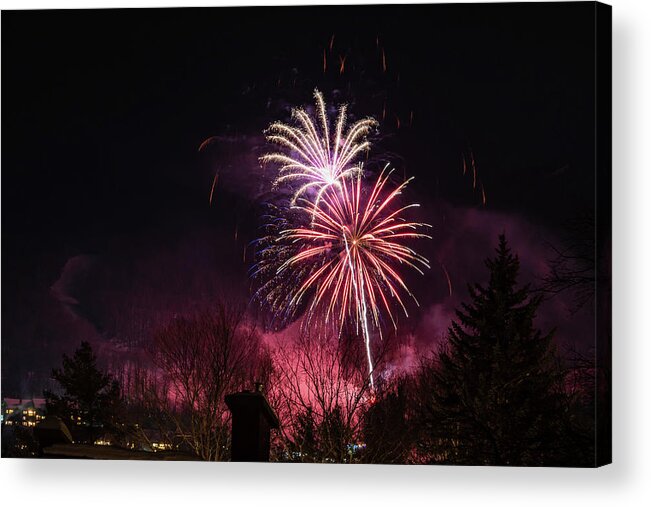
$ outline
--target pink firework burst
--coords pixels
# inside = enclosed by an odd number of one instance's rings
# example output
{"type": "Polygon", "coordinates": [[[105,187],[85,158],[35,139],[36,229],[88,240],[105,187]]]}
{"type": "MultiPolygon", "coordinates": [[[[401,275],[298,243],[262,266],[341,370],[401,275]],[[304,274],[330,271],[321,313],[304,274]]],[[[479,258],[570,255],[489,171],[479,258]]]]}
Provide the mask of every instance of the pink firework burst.
{"type": "Polygon", "coordinates": [[[301,244],[297,252],[280,266],[277,272],[279,276],[308,264],[314,267],[301,283],[296,285],[289,301],[290,305],[301,305],[303,298],[310,298],[308,315],[310,319],[317,315],[323,317],[326,323],[335,323],[341,329],[345,322],[352,320],[364,336],[371,376],[373,368],[370,350],[370,326],[381,329],[382,314],[386,314],[396,326],[393,308],[397,305],[408,315],[402,295],[406,293],[417,302],[399,272],[399,266],[406,266],[421,273],[423,268],[429,268],[429,261],[405,244],[409,240],[432,237],[419,231],[429,225],[403,219],[404,210],[419,206],[415,203],[396,207],[396,200],[410,180],[406,181],[392,190],[386,190],[391,172],[384,170],[370,190],[365,192],[360,175],[322,193],[320,201],[314,202],[303,199],[298,206],[312,215],[311,226],[284,230],[283,237],[294,244],[301,244]]]}

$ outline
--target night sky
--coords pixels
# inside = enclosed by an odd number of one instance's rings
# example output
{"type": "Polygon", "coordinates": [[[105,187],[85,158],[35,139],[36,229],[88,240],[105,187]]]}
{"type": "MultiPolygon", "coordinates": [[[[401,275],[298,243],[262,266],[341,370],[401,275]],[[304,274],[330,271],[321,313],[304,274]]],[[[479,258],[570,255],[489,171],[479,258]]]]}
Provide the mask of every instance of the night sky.
{"type": "MultiPolygon", "coordinates": [[[[403,363],[437,345],[470,282],[486,282],[484,262],[503,231],[522,260],[522,280],[536,283],[545,273],[551,245],[558,244],[569,219],[594,212],[594,4],[547,4],[128,10],[2,12],[2,396],[38,396],[54,366],[84,338],[94,344],[108,365],[138,353],[155,329],[177,315],[207,307],[220,295],[248,301],[251,293],[249,271],[263,203],[268,199],[273,168],[261,168],[257,158],[267,150],[262,132],[272,120],[288,120],[291,106],[311,106],[314,87],[322,91],[329,105],[348,102],[351,119],[373,116],[381,122],[369,158],[370,171],[390,160],[399,174],[416,178],[406,196],[423,204],[418,218],[434,225],[433,239],[420,249],[431,260],[432,268],[425,276],[408,278],[421,305],[400,323],[407,351],[403,363]],[[463,175],[463,157],[476,160],[478,180],[474,190],[470,174],[463,175]],[[208,199],[215,171],[220,175],[211,206],[208,199]],[[451,297],[441,264],[449,271],[453,289],[451,297]]],[[[590,348],[595,330],[589,309],[571,316],[567,297],[562,295],[544,303],[538,318],[542,328],[557,327],[556,340],[564,347],[590,348]]]]}

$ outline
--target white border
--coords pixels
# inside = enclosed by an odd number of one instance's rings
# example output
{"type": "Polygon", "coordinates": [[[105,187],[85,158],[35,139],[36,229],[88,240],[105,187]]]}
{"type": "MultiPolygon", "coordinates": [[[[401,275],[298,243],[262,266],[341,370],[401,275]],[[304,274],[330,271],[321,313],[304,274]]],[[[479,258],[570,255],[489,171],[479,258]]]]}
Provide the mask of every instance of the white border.
{"type": "MultiPolygon", "coordinates": [[[[651,17],[649,0],[613,0],[614,172],[613,182],[614,232],[613,266],[614,310],[614,464],[601,469],[519,469],[385,466],[273,465],[15,460],[0,460],[0,502],[4,505],[49,506],[86,504],[100,506],[131,505],[282,505],[413,505],[531,506],[570,505],[651,505],[651,440],[650,383],[651,339],[649,318],[651,305],[650,249],[651,157],[650,101],[651,89],[651,17]]],[[[123,1],[57,0],[23,1],[0,0],[1,9],[31,8],[71,8],[234,5],[239,2],[141,0],[136,3],[123,1]]],[[[315,3],[306,1],[256,2],[249,5],[315,3]]],[[[354,3],[384,3],[359,1],[354,3]]]]}

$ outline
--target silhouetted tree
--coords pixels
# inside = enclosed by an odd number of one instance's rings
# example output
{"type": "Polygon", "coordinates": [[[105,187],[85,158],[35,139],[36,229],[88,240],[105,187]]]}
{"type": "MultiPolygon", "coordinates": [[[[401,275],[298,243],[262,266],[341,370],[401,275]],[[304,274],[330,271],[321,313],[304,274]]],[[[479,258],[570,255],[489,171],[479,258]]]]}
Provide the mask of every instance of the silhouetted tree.
{"type": "Polygon", "coordinates": [[[38,443],[34,437],[32,428],[28,428],[17,424],[11,427],[11,431],[7,431],[7,429],[3,427],[1,442],[1,458],[7,458],[11,457],[18,458],[23,457],[32,458],[38,456],[38,443]]]}
{"type": "Polygon", "coordinates": [[[408,375],[385,382],[378,382],[374,396],[374,402],[368,409],[364,415],[363,430],[363,441],[365,446],[362,455],[364,463],[374,463],[401,464],[409,461],[415,442],[415,434],[411,425],[411,379],[408,375]]]}
{"type": "Polygon", "coordinates": [[[96,356],[88,342],[83,342],[71,358],[64,354],[62,368],[52,370],[52,377],[61,387],[61,395],[45,390],[47,413],[58,416],[79,436],[78,428],[83,428],[85,435],[81,435],[82,439],[93,443],[100,432],[114,431],[119,430],[118,418],[120,403],[120,391],[118,383],[110,375],[98,369],[96,356]]]}
{"type": "Polygon", "coordinates": [[[581,452],[594,457],[595,443],[598,463],[611,462],[612,424],[611,359],[612,355],[611,260],[611,234],[609,220],[601,220],[598,228],[594,212],[587,212],[568,220],[558,246],[551,246],[556,255],[548,261],[549,271],[542,281],[541,293],[552,297],[559,294],[567,294],[570,298],[570,313],[574,314],[584,309],[596,316],[596,348],[583,355],[574,350],[570,358],[573,383],[580,382],[580,390],[590,395],[579,397],[580,402],[574,405],[575,420],[583,420],[582,439],[590,433],[596,438],[587,438],[589,442],[581,452]]]}
{"type": "Polygon", "coordinates": [[[150,351],[155,370],[154,375],[142,380],[140,400],[133,400],[142,404],[151,419],[159,419],[153,426],[160,430],[167,428],[165,439],[188,448],[201,459],[208,461],[220,461],[229,459],[230,439],[230,413],[223,398],[228,394],[250,388],[255,380],[266,382],[269,365],[268,358],[257,331],[246,319],[245,307],[218,300],[210,311],[187,317],[177,317],[155,334],[150,351]]]}
{"type": "MultiPolygon", "coordinates": [[[[344,463],[359,462],[361,457],[358,448],[362,438],[363,415],[371,402],[372,391],[363,348],[360,340],[351,341],[335,336],[324,336],[302,333],[293,341],[280,342],[275,349],[273,357],[275,367],[270,400],[281,421],[280,433],[274,447],[275,459],[303,462],[328,462],[344,463]]],[[[381,371],[382,355],[381,349],[376,355],[376,371],[381,371]]]]}
{"type": "Polygon", "coordinates": [[[485,260],[491,276],[487,286],[477,284],[469,286],[470,303],[464,303],[449,331],[449,342],[432,360],[424,364],[419,375],[419,421],[423,432],[418,448],[425,461],[473,465],[559,465],[569,460],[564,436],[565,422],[568,411],[568,400],[564,390],[564,374],[552,343],[552,333],[543,334],[534,327],[534,319],[541,300],[540,296],[532,295],[528,286],[518,288],[519,259],[509,250],[505,237],[501,234],[495,258],[485,260]]]}
{"type": "Polygon", "coordinates": [[[600,390],[605,383],[609,384],[609,379],[604,378],[605,371],[598,369],[593,349],[584,354],[574,350],[569,353],[567,361],[566,388],[567,395],[571,401],[565,436],[566,444],[569,450],[574,453],[574,465],[595,466],[595,458],[597,430],[595,418],[599,416],[599,404],[600,390]]]}
{"type": "Polygon", "coordinates": [[[541,292],[551,297],[558,294],[568,292],[571,296],[570,312],[574,314],[585,307],[591,310],[594,304],[596,289],[597,276],[595,252],[595,242],[596,226],[594,214],[584,214],[570,220],[566,223],[564,233],[560,239],[560,246],[550,245],[555,254],[548,262],[549,271],[542,279],[541,292]]]}
{"type": "Polygon", "coordinates": [[[286,454],[285,458],[290,461],[303,462],[315,461],[316,457],[320,455],[315,415],[312,408],[308,407],[296,414],[292,438],[287,440],[285,450],[286,454]]]}

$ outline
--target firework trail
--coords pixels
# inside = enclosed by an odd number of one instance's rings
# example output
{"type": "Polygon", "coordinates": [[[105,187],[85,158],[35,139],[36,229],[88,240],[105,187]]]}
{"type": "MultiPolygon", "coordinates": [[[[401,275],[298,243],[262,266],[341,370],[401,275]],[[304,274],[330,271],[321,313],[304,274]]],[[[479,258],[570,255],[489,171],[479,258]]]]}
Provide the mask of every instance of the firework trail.
{"type": "Polygon", "coordinates": [[[275,188],[286,183],[294,186],[291,204],[293,205],[311,191],[316,193],[315,203],[318,203],[326,190],[333,186],[340,187],[342,180],[361,173],[361,164],[355,164],[356,158],[371,146],[366,137],[377,123],[374,119],[368,118],[355,122],[346,131],[346,105],[340,107],[333,134],[329,124],[324,97],[319,91],[315,89],[314,96],[316,103],[316,118],[312,118],[304,109],[299,108],[292,111],[295,126],[279,122],[272,123],[266,132],[267,140],[284,148],[284,152],[276,152],[264,155],[260,159],[262,163],[275,163],[279,165],[279,172],[274,184],[275,188]]]}
{"type": "Polygon", "coordinates": [[[209,205],[212,206],[213,197],[215,188],[218,181],[219,175],[219,170],[217,170],[213,179],[209,196],[209,205]]]}

